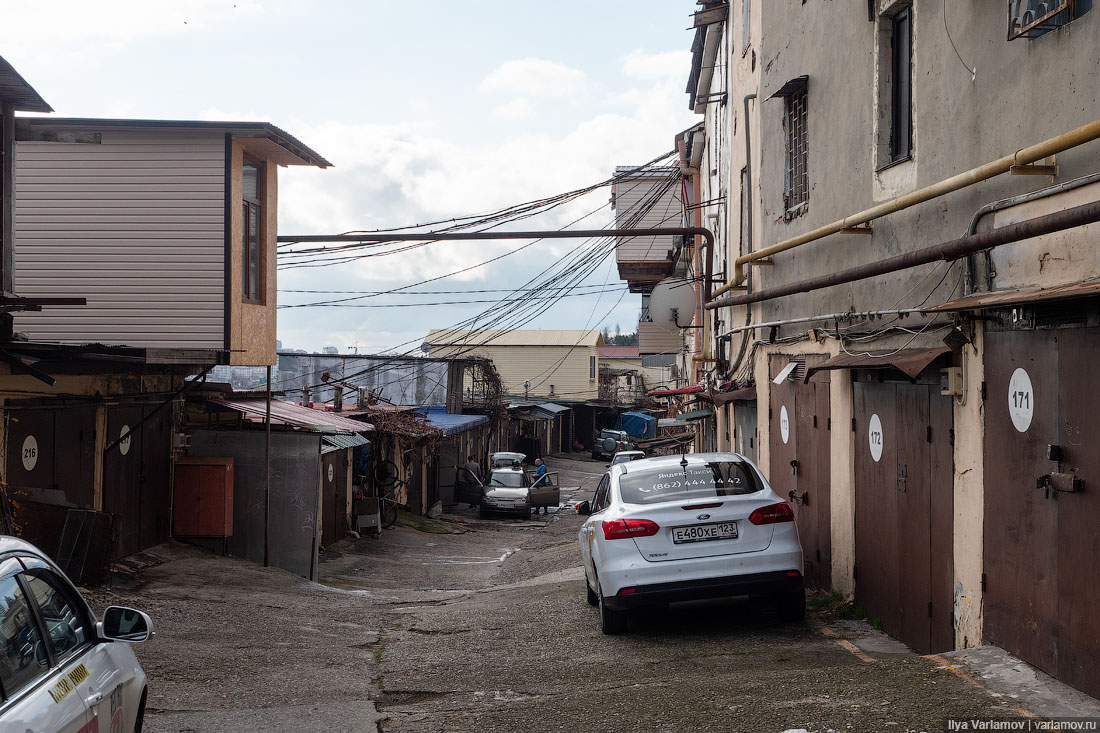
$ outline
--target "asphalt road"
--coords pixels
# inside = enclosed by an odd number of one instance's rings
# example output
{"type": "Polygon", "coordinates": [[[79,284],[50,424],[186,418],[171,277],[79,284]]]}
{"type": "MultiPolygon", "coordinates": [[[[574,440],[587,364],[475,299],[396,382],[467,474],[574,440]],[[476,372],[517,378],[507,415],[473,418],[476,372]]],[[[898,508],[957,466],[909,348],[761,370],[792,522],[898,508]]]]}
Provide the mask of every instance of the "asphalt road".
{"type": "MultiPolygon", "coordinates": [[[[587,605],[575,537],[582,519],[568,509],[536,521],[480,518],[463,507],[439,521],[386,530],[380,539],[343,540],[324,554],[319,585],[286,573],[172,544],[150,554],[159,563],[96,595],[94,607],[121,602],[150,612],[160,634],[137,650],[151,681],[147,731],[317,730],[468,731],[644,730],[649,731],[939,731],[947,717],[1014,719],[1022,710],[1009,699],[993,697],[937,660],[919,657],[860,622],[781,623],[768,606],[743,600],[687,604],[635,616],[627,636],[601,636],[596,609],[587,605]]],[[[549,459],[571,501],[589,498],[605,464],[587,460],[549,459]]]]}

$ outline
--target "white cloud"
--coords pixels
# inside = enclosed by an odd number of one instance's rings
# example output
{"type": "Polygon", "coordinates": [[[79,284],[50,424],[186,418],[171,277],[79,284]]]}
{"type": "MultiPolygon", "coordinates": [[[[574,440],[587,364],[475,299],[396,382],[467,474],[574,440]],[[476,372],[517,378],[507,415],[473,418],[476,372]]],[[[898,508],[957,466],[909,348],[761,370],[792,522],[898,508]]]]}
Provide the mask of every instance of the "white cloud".
{"type": "Polygon", "coordinates": [[[506,61],[484,78],[480,86],[481,91],[502,94],[512,94],[559,99],[576,98],[592,89],[593,83],[584,72],[550,60],[530,58],[506,61]]]}
{"type": "Polygon", "coordinates": [[[633,50],[623,58],[622,69],[628,77],[646,81],[662,81],[671,78],[682,81],[686,79],[687,71],[690,67],[691,55],[690,51],[674,51],[648,54],[640,50],[633,50]]]}
{"type": "Polygon", "coordinates": [[[53,2],[30,2],[6,3],[3,9],[3,22],[0,26],[0,47],[5,48],[5,54],[18,68],[18,59],[32,56],[59,65],[68,63],[80,53],[115,51],[136,40],[160,36],[174,36],[220,28],[231,23],[247,21],[266,11],[257,0],[188,0],[185,4],[144,0],[113,0],[109,4],[84,0],[57,0],[53,2]],[[49,28],[49,55],[43,54],[42,39],[35,34],[25,32],[29,28],[49,28]]]}
{"type": "Polygon", "coordinates": [[[522,120],[535,118],[537,114],[537,109],[534,103],[530,99],[523,97],[519,97],[507,103],[496,107],[493,111],[494,117],[507,120],[522,120]]]}

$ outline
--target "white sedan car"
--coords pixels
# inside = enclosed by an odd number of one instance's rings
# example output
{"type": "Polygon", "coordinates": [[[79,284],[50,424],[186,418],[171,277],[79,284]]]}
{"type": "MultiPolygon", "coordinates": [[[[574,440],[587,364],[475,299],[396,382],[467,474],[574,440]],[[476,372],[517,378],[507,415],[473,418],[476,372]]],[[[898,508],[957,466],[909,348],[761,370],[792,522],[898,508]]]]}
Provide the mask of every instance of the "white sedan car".
{"type": "Polygon", "coordinates": [[[33,545],[12,537],[0,536],[0,725],[2,731],[55,731],[59,733],[84,733],[92,731],[140,731],[147,697],[147,677],[127,642],[144,641],[151,633],[151,620],[139,610],[109,606],[98,624],[91,610],[61,570],[33,545]]]}
{"type": "Polygon", "coordinates": [[[640,606],[706,598],[766,595],[774,601],[782,619],[796,621],[805,615],[805,599],[802,574],[803,560],[792,508],[776,494],[750,460],[733,453],[702,453],[644,459],[611,466],[602,479],[591,502],[580,502],[577,513],[588,516],[579,533],[589,603],[600,607],[601,630],[608,635],[626,631],[627,611],[640,606]]]}

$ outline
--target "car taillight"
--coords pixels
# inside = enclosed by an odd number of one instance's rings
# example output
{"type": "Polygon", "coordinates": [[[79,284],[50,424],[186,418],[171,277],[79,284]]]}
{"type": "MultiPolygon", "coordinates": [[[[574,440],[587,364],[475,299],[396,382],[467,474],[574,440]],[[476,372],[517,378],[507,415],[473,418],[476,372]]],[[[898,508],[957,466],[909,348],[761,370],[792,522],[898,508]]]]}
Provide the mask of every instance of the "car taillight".
{"type": "Polygon", "coordinates": [[[643,519],[614,519],[601,522],[605,540],[624,539],[634,537],[643,537],[655,535],[659,530],[659,525],[649,520],[643,519]]]}
{"type": "Polygon", "coordinates": [[[794,513],[787,501],[779,503],[761,507],[752,512],[749,518],[750,522],[757,525],[762,525],[794,521],[794,513]]]}

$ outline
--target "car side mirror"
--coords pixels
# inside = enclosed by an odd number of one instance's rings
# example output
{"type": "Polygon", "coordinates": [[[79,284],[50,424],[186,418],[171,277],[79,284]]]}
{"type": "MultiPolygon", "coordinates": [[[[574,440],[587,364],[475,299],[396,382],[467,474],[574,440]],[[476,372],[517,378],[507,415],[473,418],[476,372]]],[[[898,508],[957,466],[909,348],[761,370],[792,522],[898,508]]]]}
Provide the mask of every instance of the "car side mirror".
{"type": "Polygon", "coordinates": [[[103,616],[103,620],[99,623],[99,636],[103,639],[133,643],[146,641],[152,634],[152,622],[149,616],[143,612],[126,607],[112,606],[106,609],[103,616]]]}
{"type": "Polygon", "coordinates": [[[587,516],[591,515],[591,506],[590,501],[586,500],[581,502],[576,506],[576,513],[583,516],[587,516]]]}

